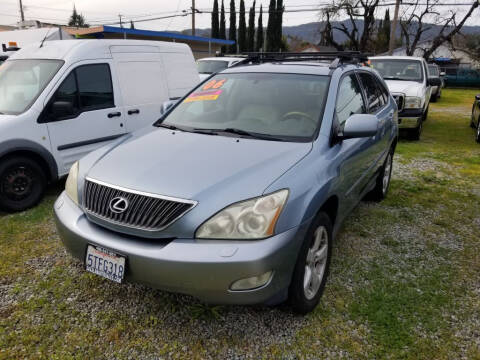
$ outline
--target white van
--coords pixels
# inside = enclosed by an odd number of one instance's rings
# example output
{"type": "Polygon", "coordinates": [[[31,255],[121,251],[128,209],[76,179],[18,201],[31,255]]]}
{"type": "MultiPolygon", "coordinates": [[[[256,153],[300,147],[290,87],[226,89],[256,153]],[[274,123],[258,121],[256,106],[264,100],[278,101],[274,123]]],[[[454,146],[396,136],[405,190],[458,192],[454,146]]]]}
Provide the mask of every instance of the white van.
{"type": "Polygon", "coordinates": [[[200,81],[192,52],[187,45],[167,42],[128,40],[63,40],[32,44],[21,49],[4,62],[0,69],[0,208],[9,211],[19,211],[35,205],[42,197],[46,184],[67,174],[72,164],[86,154],[125,134],[154,123],[160,116],[163,103],[181,97],[200,81]]]}

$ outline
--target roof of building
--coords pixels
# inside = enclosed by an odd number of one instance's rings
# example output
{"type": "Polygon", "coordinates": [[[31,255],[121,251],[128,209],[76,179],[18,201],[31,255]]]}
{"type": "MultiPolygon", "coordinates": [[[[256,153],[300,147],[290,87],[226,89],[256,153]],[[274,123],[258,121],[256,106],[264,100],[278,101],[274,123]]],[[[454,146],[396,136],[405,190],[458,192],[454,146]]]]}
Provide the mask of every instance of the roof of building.
{"type": "Polygon", "coordinates": [[[115,27],[103,25],[89,28],[65,28],[66,31],[73,35],[80,36],[90,36],[101,37],[105,34],[123,34],[135,36],[135,35],[140,36],[164,38],[173,39],[211,43],[226,45],[231,45],[235,43],[233,40],[229,40],[196,36],[182,34],[173,32],[159,31],[145,30],[125,28],[115,27]]]}

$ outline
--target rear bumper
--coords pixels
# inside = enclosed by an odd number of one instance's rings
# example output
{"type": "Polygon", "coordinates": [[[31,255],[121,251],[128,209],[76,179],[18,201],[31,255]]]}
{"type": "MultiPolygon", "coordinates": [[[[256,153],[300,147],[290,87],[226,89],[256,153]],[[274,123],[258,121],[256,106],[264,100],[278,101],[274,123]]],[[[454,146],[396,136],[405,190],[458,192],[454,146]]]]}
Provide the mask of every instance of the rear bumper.
{"type": "Polygon", "coordinates": [[[267,239],[255,241],[240,241],[181,239],[166,241],[133,237],[113,232],[90,222],[81,209],[63,192],[55,203],[54,209],[58,231],[65,246],[72,255],[84,262],[87,244],[101,246],[127,258],[125,281],[144,283],[155,288],[192,295],[206,302],[220,304],[254,304],[259,303],[276,304],[286,299],[293,270],[299,250],[308,227],[307,223],[267,239]],[[240,291],[229,290],[232,283],[240,279],[259,275],[272,270],[274,274],[266,285],[256,289],[240,291]]]}

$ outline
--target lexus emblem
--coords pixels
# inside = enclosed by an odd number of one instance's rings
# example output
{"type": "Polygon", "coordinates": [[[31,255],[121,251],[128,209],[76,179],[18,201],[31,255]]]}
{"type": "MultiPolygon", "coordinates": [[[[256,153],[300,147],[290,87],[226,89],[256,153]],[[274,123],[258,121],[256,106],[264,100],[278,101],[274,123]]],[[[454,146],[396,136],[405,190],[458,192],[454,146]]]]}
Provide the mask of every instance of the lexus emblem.
{"type": "Polygon", "coordinates": [[[115,213],[119,214],[124,212],[128,209],[129,203],[127,199],[123,197],[115,197],[110,201],[109,206],[110,210],[115,213]]]}

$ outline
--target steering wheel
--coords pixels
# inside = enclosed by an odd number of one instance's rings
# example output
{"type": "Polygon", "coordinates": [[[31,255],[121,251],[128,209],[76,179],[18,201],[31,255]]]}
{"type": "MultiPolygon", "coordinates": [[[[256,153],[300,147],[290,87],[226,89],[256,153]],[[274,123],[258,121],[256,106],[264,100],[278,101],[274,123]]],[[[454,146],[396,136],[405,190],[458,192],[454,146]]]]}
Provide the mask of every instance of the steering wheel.
{"type": "Polygon", "coordinates": [[[281,121],[286,121],[292,119],[290,118],[302,117],[307,119],[311,121],[315,128],[317,126],[317,122],[313,117],[306,113],[298,111],[291,111],[293,112],[289,112],[283,115],[281,121]]]}

